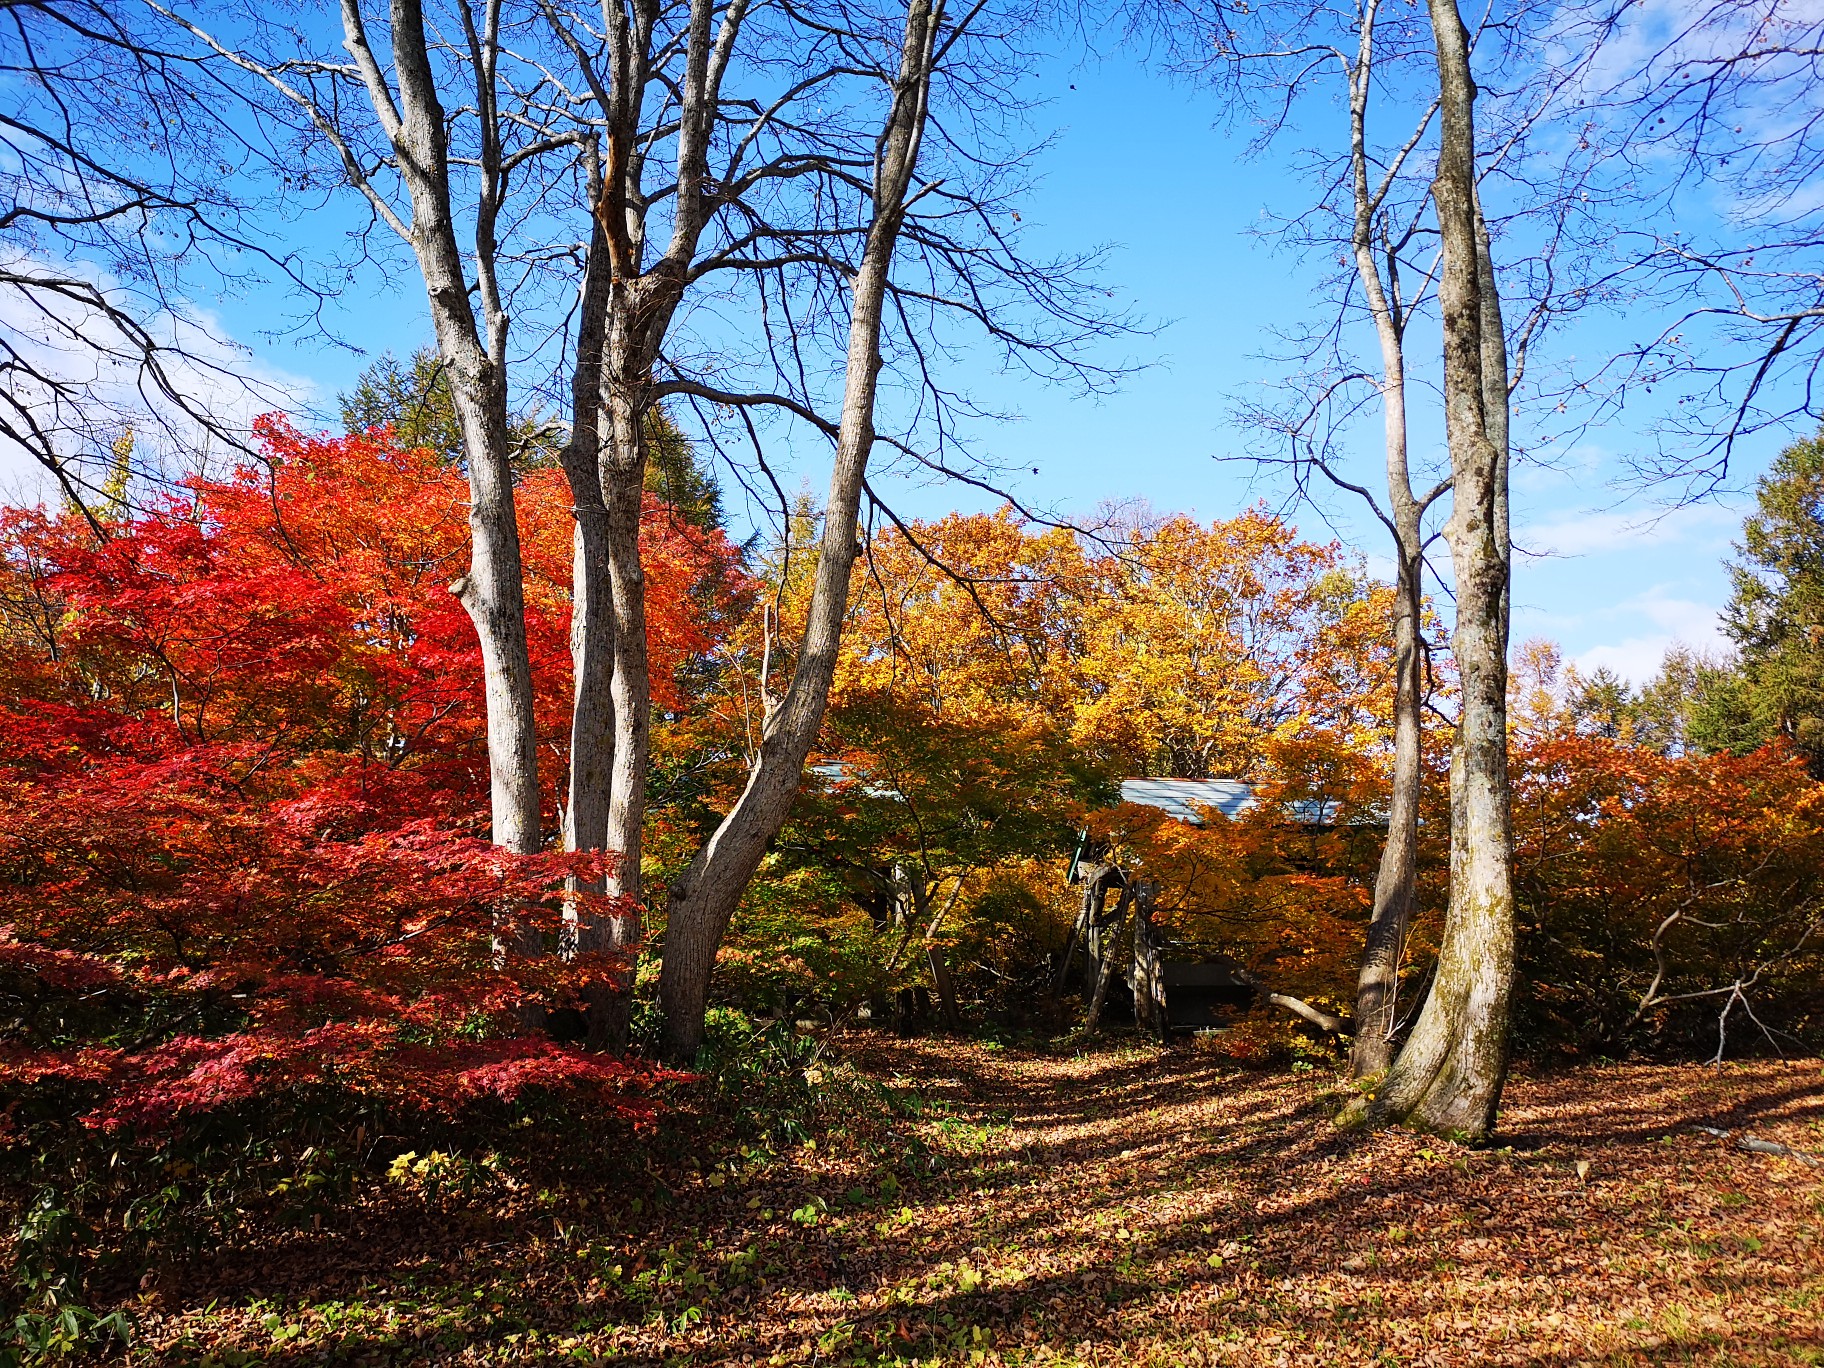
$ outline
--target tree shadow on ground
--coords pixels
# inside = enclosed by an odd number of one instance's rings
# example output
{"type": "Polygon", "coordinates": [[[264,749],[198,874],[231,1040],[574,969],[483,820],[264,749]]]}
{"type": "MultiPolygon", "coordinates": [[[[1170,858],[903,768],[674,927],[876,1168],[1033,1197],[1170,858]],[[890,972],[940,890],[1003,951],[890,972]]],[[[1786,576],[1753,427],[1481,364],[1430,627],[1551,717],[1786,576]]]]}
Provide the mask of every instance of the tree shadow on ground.
{"type": "Polygon", "coordinates": [[[968,1361],[971,1354],[1052,1355],[1055,1362],[1349,1362],[1558,1363],[1733,1357],[1731,1362],[1793,1362],[1820,1346],[1818,1310],[1817,1178],[1725,1150],[1681,1127],[1752,1124],[1793,1136],[1824,1114],[1817,1066],[1754,1066],[1729,1074],[1631,1067],[1514,1078],[1507,1115],[1526,1145],[1476,1152],[1407,1132],[1339,1133],[1328,1122],[1341,1091],[1335,1079],[1247,1069],[1193,1051],[1119,1045],[1063,1057],[945,1042],[868,1042],[855,1053],[869,1073],[943,1102],[914,1122],[931,1153],[887,1155],[837,1136],[715,1187],[681,1172],[642,1188],[579,1190],[493,1214],[393,1202],[358,1224],[270,1243],[263,1266],[236,1250],[216,1276],[187,1279],[167,1324],[266,1349],[258,1362],[320,1362],[328,1331],[280,1345],[245,1299],[256,1292],[302,1325],[326,1297],[359,1298],[397,1328],[351,1328],[333,1341],[335,1361],[551,1361],[571,1353],[636,1363],[968,1361]],[[1773,1220],[1812,1236],[1794,1259],[1750,1247],[1773,1220]],[[224,1293],[241,1309],[199,1310],[224,1293]]]}

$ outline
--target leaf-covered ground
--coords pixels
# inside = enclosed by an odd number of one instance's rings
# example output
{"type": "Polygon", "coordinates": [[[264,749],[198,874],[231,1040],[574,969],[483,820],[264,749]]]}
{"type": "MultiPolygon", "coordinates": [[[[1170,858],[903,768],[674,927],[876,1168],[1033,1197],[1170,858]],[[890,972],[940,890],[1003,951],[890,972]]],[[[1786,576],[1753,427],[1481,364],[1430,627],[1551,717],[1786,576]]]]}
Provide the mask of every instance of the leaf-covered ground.
{"type": "Polygon", "coordinates": [[[853,1062],[899,1098],[887,1119],[857,1102],[854,1126],[778,1154],[750,1147],[656,1166],[645,1179],[542,1190],[491,1170],[406,1168],[313,1228],[175,1270],[142,1294],[135,1361],[169,1363],[532,1363],[1449,1364],[1824,1363],[1824,1168],[1738,1150],[1691,1127],[1743,1130],[1808,1151],[1824,1150],[1824,1073],[1817,1062],[1703,1067],[1593,1067],[1511,1080],[1497,1149],[1476,1152],[1408,1133],[1340,1134],[1329,1123],[1341,1086],[1328,1074],[1247,1071],[1185,1046],[1034,1055],[974,1043],[858,1044],[853,1062]]]}

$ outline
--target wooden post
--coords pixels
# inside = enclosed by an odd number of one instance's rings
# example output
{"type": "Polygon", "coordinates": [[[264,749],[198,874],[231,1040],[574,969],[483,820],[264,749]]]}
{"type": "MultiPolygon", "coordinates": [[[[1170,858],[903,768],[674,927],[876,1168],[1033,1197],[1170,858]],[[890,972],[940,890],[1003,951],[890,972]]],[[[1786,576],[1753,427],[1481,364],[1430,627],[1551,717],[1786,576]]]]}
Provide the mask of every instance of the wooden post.
{"type": "Polygon", "coordinates": [[[1162,1042],[1168,1037],[1168,1016],[1158,931],[1152,920],[1155,885],[1146,881],[1135,885],[1134,966],[1134,987],[1136,1022],[1162,1042]]]}
{"type": "Polygon", "coordinates": [[[1118,943],[1133,900],[1134,887],[1133,883],[1124,883],[1116,908],[1107,921],[1092,928],[1098,933],[1099,965],[1085,1026],[1086,1032],[1094,1033],[1098,1028],[1116,958],[1114,950],[1118,943]]]}
{"type": "Polygon", "coordinates": [[[1101,912],[1108,885],[1109,866],[1087,866],[1082,866],[1084,889],[1081,906],[1072,928],[1054,984],[1052,995],[1054,999],[1062,996],[1067,983],[1067,978],[1079,944],[1087,945],[1090,927],[1101,912]]]}

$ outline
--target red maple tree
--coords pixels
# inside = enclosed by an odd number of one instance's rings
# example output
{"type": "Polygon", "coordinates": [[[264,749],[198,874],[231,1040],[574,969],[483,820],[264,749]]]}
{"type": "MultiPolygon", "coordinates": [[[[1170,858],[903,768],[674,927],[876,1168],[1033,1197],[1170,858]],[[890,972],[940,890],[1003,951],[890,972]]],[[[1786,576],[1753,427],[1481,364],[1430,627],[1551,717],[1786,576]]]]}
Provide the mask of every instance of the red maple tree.
{"type": "MultiPolygon", "coordinates": [[[[24,1085],[51,1078],[95,1084],[91,1125],[153,1127],[298,1083],[329,1083],[436,1109],[533,1087],[592,1090],[637,1113],[644,1074],[623,1062],[566,1048],[520,1026],[528,1000],[561,1006],[613,967],[594,957],[504,956],[495,945],[499,912],[555,933],[566,875],[603,857],[508,854],[483,840],[486,775],[479,649],[467,616],[447,589],[467,561],[465,485],[433,452],[401,448],[386,435],[310,437],[271,417],[258,426],[268,459],[216,480],[198,479],[98,537],[86,520],[31,508],[0,515],[0,992],[20,1023],[4,1076],[24,1085]]],[[[709,647],[721,616],[745,588],[736,553],[721,534],[692,527],[655,499],[647,505],[650,646],[659,702],[679,707],[682,667],[709,647]]],[[[568,608],[571,530],[568,493],[557,471],[532,470],[519,488],[538,721],[557,763],[543,767],[548,802],[554,806],[570,703],[568,608]]]]}

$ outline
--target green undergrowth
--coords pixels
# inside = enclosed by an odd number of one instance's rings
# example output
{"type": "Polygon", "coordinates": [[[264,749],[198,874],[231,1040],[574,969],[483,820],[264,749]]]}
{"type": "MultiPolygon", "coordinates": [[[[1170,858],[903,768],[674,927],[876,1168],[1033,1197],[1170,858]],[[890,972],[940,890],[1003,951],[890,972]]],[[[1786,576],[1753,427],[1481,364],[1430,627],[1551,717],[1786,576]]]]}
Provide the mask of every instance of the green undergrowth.
{"type": "MultiPolygon", "coordinates": [[[[213,1112],[170,1134],[140,1139],[81,1126],[50,1101],[16,1113],[0,1152],[0,1203],[10,1252],[0,1271],[0,1366],[88,1361],[131,1348],[142,1310],[166,1283],[181,1284],[190,1266],[284,1243],[288,1233],[332,1231],[358,1214],[468,1211],[474,1219],[539,1221],[565,1236],[595,1208],[641,1218],[689,1183],[745,1181],[786,1154],[828,1143],[833,1133],[852,1152],[915,1165],[941,1159],[925,1137],[932,1108],[911,1089],[875,1081],[830,1051],[827,1037],[719,1007],[710,1013],[708,1037],[689,1077],[663,1087],[659,1119],[639,1129],[570,1101],[532,1094],[441,1122],[385,1110],[320,1087],[213,1112]]],[[[275,1344],[284,1343],[285,1327],[311,1320],[276,1320],[275,1344]]]]}

